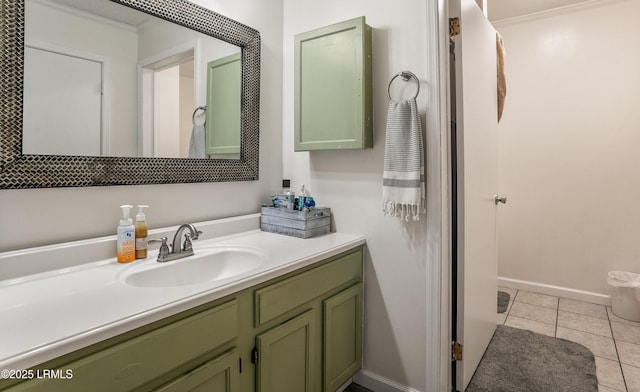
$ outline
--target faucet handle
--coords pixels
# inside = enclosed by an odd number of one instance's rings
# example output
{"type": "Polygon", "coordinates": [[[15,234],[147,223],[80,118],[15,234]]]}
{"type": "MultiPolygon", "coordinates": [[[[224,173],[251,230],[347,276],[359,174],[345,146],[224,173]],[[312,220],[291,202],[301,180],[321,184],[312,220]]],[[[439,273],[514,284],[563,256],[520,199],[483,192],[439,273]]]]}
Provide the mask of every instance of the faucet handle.
{"type": "Polygon", "coordinates": [[[187,232],[186,234],[185,232],[185,239],[183,243],[182,250],[183,251],[191,251],[192,249],[192,244],[191,239],[196,240],[200,237],[198,236],[204,232],[201,231],[196,229],[193,233],[195,234],[192,237],[192,233],[187,232]]]}
{"type": "MultiPolygon", "coordinates": [[[[191,239],[192,238],[190,233],[186,233],[185,235],[185,239],[182,247],[182,251],[193,251],[191,239]]],[[[194,239],[197,239],[197,233],[195,238],[194,236],[194,239]]]]}
{"type": "Polygon", "coordinates": [[[162,262],[167,261],[167,259],[170,253],[170,249],[168,244],[167,243],[167,237],[163,237],[159,239],[154,239],[148,240],[148,243],[162,242],[160,247],[158,256],[157,261],[162,262]]]}

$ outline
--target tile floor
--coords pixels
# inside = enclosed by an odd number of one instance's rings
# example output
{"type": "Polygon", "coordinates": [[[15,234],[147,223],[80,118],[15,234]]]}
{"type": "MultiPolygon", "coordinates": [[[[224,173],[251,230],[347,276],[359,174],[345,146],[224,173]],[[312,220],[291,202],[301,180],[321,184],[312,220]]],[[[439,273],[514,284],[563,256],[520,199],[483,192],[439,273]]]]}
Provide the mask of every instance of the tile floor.
{"type": "Polygon", "coordinates": [[[497,315],[497,323],[569,340],[582,344],[593,352],[596,364],[596,370],[599,386],[599,392],[640,392],[640,323],[625,320],[614,315],[610,307],[515,289],[500,287],[499,290],[509,292],[510,302],[507,311],[497,315]]]}

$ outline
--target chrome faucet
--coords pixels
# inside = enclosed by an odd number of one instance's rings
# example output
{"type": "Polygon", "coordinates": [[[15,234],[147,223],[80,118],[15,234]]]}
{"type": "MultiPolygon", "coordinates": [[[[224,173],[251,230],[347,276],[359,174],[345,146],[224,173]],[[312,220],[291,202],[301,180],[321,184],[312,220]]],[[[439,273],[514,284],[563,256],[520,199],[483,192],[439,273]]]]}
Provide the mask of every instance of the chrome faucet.
{"type": "Polygon", "coordinates": [[[197,240],[202,231],[197,230],[193,224],[182,224],[177,230],[175,234],[171,246],[167,245],[167,237],[163,237],[159,239],[148,240],[149,243],[156,242],[161,242],[160,249],[157,260],[159,262],[166,262],[190,256],[194,254],[191,240],[197,240]],[[184,235],[185,239],[183,244],[181,244],[183,233],[185,229],[189,229],[189,232],[184,235]]]}

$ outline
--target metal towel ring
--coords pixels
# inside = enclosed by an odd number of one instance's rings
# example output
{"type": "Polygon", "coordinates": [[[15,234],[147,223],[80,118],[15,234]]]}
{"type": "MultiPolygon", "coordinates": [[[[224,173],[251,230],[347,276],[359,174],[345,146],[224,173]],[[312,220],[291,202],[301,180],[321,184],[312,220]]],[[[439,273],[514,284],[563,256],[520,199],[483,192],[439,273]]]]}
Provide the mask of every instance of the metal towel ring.
{"type": "Polygon", "coordinates": [[[201,110],[206,111],[206,106],[198,106],[194,111],[192,115],[192,122],[195,126],[195,117],[198,111],[201,110]]]}
{"type": "Polygon", "coordinates": [[[416,93],[413,99],[416,99],[419,93],[420,89],[420,82],[416,75],[413,73],[409,71],[402,71],[397,74],[390,80],[387,91],[389,100],[392,100],[390,92],[390,89],[391,85],[396,78],[400,76],[405,82],[410,81],[408,80],[413,79],[416,81],[417,89],[416,93]]]}

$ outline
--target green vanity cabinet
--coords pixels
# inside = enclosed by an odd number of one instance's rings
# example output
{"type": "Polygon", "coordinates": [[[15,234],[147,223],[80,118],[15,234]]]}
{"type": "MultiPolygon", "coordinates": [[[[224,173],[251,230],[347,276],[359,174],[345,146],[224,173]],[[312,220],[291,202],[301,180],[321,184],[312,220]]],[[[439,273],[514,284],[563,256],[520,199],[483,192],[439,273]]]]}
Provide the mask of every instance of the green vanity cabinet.
{"type": "Polygon", "coordinates": [[[255,290],[255,330],[266,331],[256,337],[257,360],[256,392],[317,392],[322,391],[333,392],[345,382],[361,367],[362,295],[362,250],[358,249],[336,257],[325,263],[255,290]]]}
{"type": "Polygon", "coordinates": [[[192,364],[199,365],[213,358],[237,338],[238,328],[238,305],[236,299],[227,299],[225,303],[167,324],[122,341],[117,337],[97,346],[109,346],[95,351],[97,347],[91,347],[35,368],[71,370],[73,374],[71,379],[56,379],[40,378],[18,384],[10,391],[34,391],[51,392],[86,391],[99,392],[126,391],[140,389],[148,389],[163,382],[173,375],[177,376],[193,368],[192,364]]]}
{"type": "Polygon", "coordinates": [[[361,149],[373,147],[372,60],[371,28],[365,23],[365,17],[361,17],[296,35],[294,41],[294,151],[349,149],[361,149]]]}
{"type": "Polygon", "coordinates": [[[0,379],[0,391],[109,391],[154,391],[163,392],[186,391],[235,392],[333,392],[361,367],[363,250],[359,247],[222,298],[71,353],[37,366],[32,369],[55,369],[74,372],[71,379],[36,379],[18,383],[0,379]]]}

